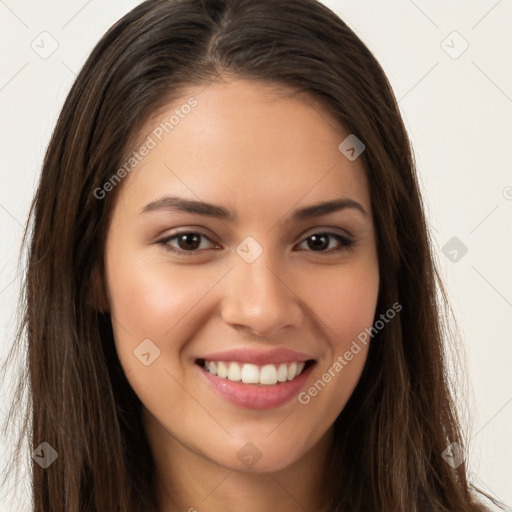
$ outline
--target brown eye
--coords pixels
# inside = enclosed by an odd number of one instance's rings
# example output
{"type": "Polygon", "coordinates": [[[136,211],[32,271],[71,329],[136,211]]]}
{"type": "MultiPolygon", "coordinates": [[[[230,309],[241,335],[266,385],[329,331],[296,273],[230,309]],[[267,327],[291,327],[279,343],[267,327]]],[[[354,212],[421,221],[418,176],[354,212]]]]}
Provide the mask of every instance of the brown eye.
{"type": "Polygon", "coordinates": [[[164,246],[168,250],[182,254],[199,252],[198,250],[208,249],[208,243],[213,244],[210,238],[203,234],[198,232],[181,232],[165,238],[159,241],[158,243],[164,246]],[[203,240],[206,240],[206,246],[204,246],[203,240]]]}
{"type": "Polygon", "coordinates": [[[320,234],[318,235],[314,235],[310,236],[307,240],[308,247],[315,251],[322,251],[328,249],[329,243],[329,236],[324,234],[320,234]]]}
{"type": "Polygon", "coordinates": [[[355,242],[337,233],[315,233],[306,238],[300,245],[307,244],[308,249],[314,252],[323,252],[330,253],[351,248],[355,242]],[[338,246],[337,248],[335,243],[333,248],[331,244],[332,240],[336,241],[338,246]]]}
{"type": "Polygon", "coordinates": [[[177,235],[177,242],[180,249],[185,250],[193,250],[197,249],[200,245],[200,241],[201,235],[193,233],[188,233],[184,234],[177,235]]]}

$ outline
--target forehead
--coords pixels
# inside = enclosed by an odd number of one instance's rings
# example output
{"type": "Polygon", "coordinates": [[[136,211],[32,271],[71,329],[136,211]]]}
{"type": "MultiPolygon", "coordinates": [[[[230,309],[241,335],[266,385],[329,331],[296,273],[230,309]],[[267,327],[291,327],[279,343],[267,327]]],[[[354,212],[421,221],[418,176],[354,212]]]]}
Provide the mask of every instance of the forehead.
{"type": "Polygon", "coordinates": [[[274,205],[284,207],[299,203],[349,196],[363,204],[367,211],[371,210],[365,170],[361,158],[350,162],[337,148],[349,134],[324,106],[308,95],[290,96],[287,91],[245,80],[235,80],[230,82],[190,87],[182,97],[168,105],[149,120],[140,132],[134,151],[151,139],[151,148],[123,181],[121,193],[124,202],[136,204],[150,201],[169,192],[188,198],[223,204],[236,211],[243,209],[262,215],[262,206],[274,205]]]}

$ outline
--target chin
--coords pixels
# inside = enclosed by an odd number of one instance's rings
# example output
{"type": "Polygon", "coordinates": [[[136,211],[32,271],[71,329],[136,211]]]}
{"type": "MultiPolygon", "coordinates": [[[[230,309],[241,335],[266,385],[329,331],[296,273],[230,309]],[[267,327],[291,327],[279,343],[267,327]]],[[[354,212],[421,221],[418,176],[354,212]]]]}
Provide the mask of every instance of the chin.
{"type": "Polygon", "coordinates": [[[306,454],[308,450],[304,449],[303,438],[287,445],[283,445],[282,439],[271,440],[267,439],[263,436],[258,440],[256,436],[252,436],[253,441],[241,441],[238,439],[230,442],[230,446],[223,448],[221,458],[218,452],[211,454],[211,460],[229,470],[234,471],[248,473],[272,473],[287,469],[300,461],[306,454]]]}

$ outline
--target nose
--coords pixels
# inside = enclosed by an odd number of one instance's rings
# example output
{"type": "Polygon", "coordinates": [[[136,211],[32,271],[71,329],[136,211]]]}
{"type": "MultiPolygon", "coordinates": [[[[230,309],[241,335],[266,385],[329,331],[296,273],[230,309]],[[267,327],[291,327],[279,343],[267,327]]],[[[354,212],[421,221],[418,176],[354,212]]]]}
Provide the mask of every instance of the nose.
{"type": "Polygon", "coordinates": [[[249,264],[239,257],[235,263],[235,267],[230,273],[221,307],[221,314],[224,321],[229,325],[239,330],[243,330],[253,335],[261,337],[276,337],[301,325],[303,314],[301,301],[294,291],[295,286],[288,273],[284,272],[280,265],[266,257],[265,252],[255,261],[249,264]]]}

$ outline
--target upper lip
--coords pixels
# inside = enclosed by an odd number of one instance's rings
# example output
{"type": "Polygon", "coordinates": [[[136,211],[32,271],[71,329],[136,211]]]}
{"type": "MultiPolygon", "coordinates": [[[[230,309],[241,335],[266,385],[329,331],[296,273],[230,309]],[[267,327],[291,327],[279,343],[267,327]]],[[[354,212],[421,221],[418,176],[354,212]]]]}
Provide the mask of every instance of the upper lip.
{"type": "Polygon", "coordinates": [[[259,350],[244,348],[242,349],[232,349],[220,352],[212,353],[205,355],[200,358],[209,361],[215,361],[232,362],[247,363],[259,365],[272,364],[278,364],[292,362],[300,362],[315,359],[307,354],[284,348],[276,348],[268,350],[259,350]]]}

